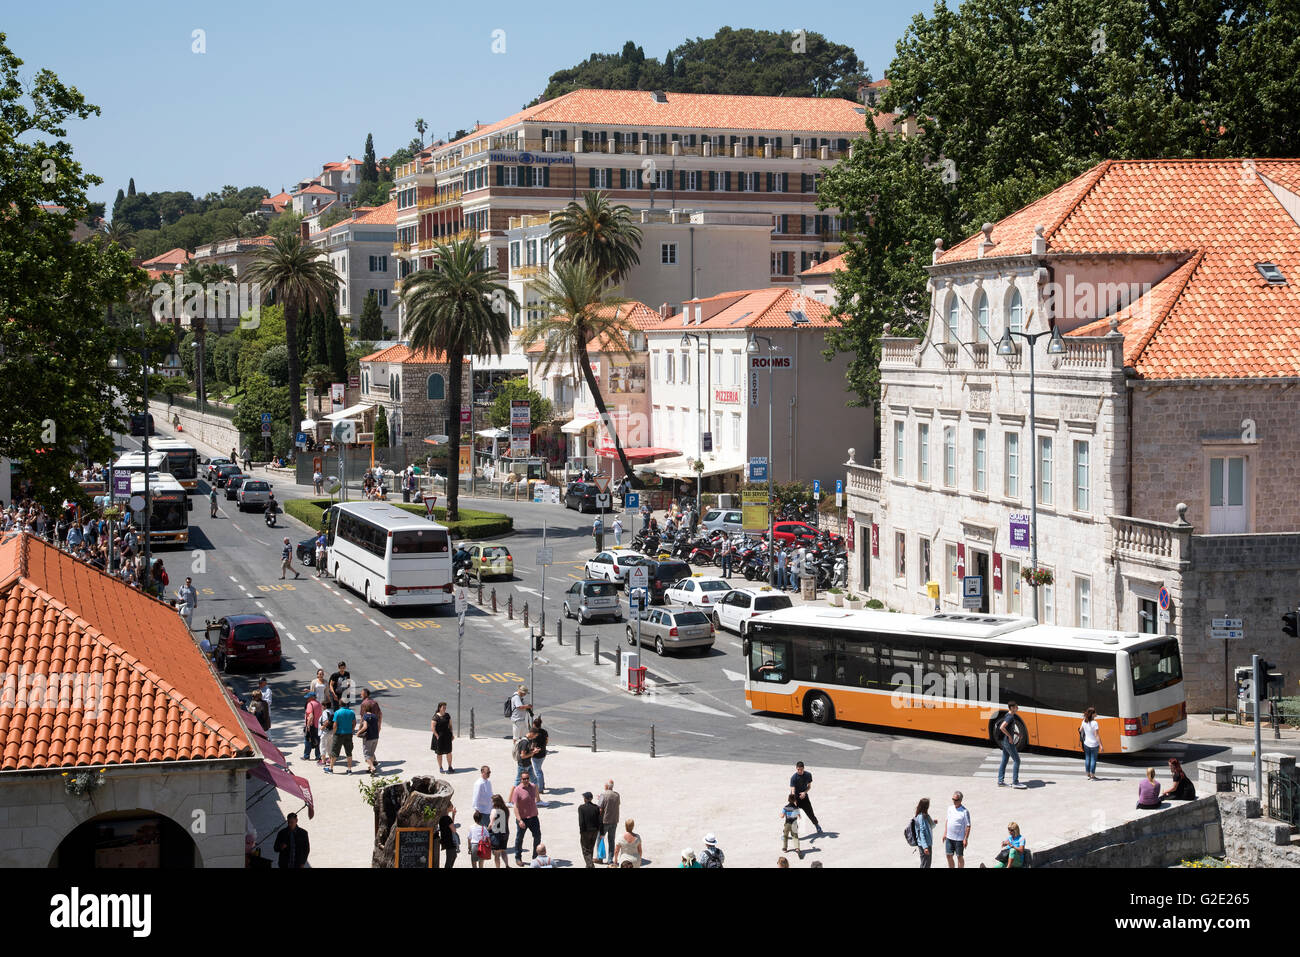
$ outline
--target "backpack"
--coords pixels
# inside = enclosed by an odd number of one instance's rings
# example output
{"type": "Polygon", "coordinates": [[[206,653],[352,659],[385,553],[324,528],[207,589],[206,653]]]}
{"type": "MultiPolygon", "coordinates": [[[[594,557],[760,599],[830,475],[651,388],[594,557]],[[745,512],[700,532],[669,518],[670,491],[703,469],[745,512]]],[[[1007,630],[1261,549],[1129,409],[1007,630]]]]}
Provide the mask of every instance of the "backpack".
{"type": "Polygon", "coordinates": [[[510,719],[512,718],[514,708],[513,703],[513,695],[505,700],[503,710],[505,718],[510,719]]]}
{"type": "Polygon", "coordinates": [[[492,854],[492,848],[488,833],[485,827],[476,846],[476,853],[479,858],[483,860],[491,859],[492,854]]]}
{"type": "Polygon", "coordinates": [[[914,817],[905,827],[903,834],[905,840],[910,847],[917,847],[919,843],[917,835],[916,820],[914,817]]]}
{"type": "Polygon", "coordinates": [[[324,731],[333,731],[334,729],[333,710],[326,709],[323,713],[321,724],[321,729],[324,731]]]}
{"type": "Polygon", "coordinates": [[[714,848],[707,846],[701,855],[703,859],[701,864],[702,868],[714,868],[723,869],[722,857],[721,853],[714,848]]]}

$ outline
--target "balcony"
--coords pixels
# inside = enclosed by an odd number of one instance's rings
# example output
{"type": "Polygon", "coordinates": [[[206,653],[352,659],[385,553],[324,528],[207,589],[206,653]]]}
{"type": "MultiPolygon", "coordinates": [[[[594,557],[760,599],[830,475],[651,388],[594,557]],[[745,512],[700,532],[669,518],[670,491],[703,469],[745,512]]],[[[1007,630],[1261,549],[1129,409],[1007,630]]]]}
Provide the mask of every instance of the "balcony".
{"type": "Polygon", "coordinates": [[[857,496],[877,501],[881,499],[883,483],[882,473],[879,469],[856,464],[850,464],[846,466],[848,479],[848,490],[850,497],[857,496]]]}
{"type": "Polygon", "coordinates": [[[1114,552],[1117,558],[1136,562],[1140,564],[1169,569],[1179,568],[1189,562],[1192,526],[1164,523],[1124,516],[1112,516],[1111,521],[1114,538],[1114,552]]]}
{"type": "Polygon", "coordinates": [[[515,267],[513,271],[514,275],[521,279],[528,280],[535,279],[545,274],[548,268],[547,266],[534,264],[515,267]]]}
{"type": "Polygon", "coordinates": [[[977,369],[984,370],[988,370],[990,347],[988,342],[974,344],[971,348],[974,366],[977,369]]]}
{"type": "Polygon", "coordinates": [[[550,218],[547,214],[516,216],[509,217],[508,224],[508,229],[515,229],[542,226],[549,226],[550,218]]]}
{"type": "Polygon", "coordinates": [[[917,349],[917,340],[909,338],[891,337],[883,337],[882,341],[882,354],[881,365],[903,365],[912,366],[916,365],[917,349]]]}

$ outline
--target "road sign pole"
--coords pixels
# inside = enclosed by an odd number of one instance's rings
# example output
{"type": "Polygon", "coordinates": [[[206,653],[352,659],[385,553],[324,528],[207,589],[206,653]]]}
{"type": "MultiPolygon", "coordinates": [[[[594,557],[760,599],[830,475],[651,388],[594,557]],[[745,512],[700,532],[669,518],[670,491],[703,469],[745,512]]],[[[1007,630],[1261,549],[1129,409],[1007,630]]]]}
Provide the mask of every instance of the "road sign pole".
{"type": "Polygon", "coordinates": [[[1259,666],[1260,655],[1252,655],[1252,679],[1254,704],[1253,709],[1254,731],[1254,759],[1255,769],[1254,774],[1256,795],[1262,803],[1263,799],[1262,786],[1262,752],[1261,729],[1261,691],[1260,685],[1264,683],[1260,680],[1259,666]]]}
{"type": "Polygon", "coordinates": [[[458,617],[457,665],[457,727],[460,726],[462,711],[462,664],[464,629],[464,611],[458,617]]]}
{"type": "MultiPolygon", "coordinates": [[[[546,615],[545,602],[546,565],[540,566],[541,576],[541,633],[545,636],[545,613],[546,615]]],[[[543,529],[543,548],[547,547],[547,525],[544,520],[543,529]]]]}

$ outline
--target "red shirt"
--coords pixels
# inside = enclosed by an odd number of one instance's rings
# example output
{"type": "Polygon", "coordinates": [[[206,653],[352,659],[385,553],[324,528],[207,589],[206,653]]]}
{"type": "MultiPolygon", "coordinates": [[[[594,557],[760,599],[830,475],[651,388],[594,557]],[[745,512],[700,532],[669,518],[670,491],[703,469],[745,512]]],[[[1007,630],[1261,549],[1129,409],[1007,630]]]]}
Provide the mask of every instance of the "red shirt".
{"type": "Polygon", "coordinates": [[[526,787],[522,784],[515,787],[510,796],[519,818],[537,817],[537,799],[538,791],[536,785],[529,783],[526,787]]]}

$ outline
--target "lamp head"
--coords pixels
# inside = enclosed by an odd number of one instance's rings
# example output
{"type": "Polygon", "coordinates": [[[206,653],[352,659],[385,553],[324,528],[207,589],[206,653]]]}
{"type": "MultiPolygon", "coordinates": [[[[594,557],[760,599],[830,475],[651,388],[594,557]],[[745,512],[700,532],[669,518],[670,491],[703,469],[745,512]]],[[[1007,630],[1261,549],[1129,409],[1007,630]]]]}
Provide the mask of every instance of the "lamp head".
{"type": "Polygon", "coordinates": [[[1048,355],[1063,355],[1066,351],[1066,347],[1064,343],[1059,325],[1054,325],[1052,331],[1047,350],[1048,355]]]}
{"type": "Polygon", "coordinates": [[[746,353],[753,355],[759,352],[756,340],[753,333],[751,333],[746,347],[746,353]]]}
{"type": "Polygon", "coordinates": [[[1010,330],[1006,329],[997,346],[997,354],[1001,356],[1009,356],[1014,354],[1014,346],[1010,330]]]}
{"type": "Polygon", "coordinates": [[[684,332],[681,338],[680,343],[681,348],[685,349],[689,348],[690,344],[690,335],[684,332]]]}

